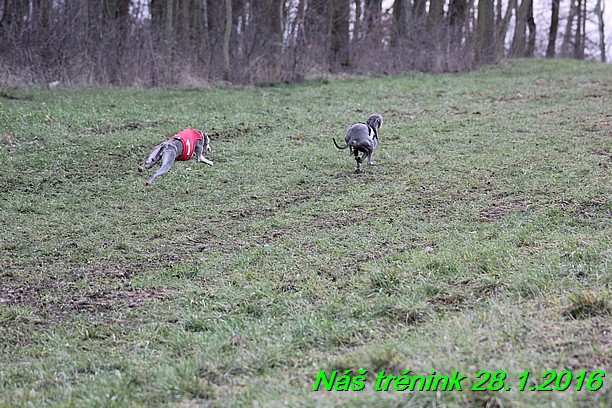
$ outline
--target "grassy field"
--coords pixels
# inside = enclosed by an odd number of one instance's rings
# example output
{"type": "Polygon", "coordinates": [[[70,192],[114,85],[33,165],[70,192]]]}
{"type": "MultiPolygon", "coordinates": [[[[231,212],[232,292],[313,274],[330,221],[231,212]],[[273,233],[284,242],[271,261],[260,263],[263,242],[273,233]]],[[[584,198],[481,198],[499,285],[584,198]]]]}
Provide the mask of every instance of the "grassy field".
{"type": "MultiPolygon", "coordinates": [[[[609,407],[612,403],[611,177],[612,137],[612,66],[593,63],[533,60],[508,62],[482,72],[433,76],[421,74],[363,79],[319,80],[300,85],[198,90],[90,88],[0,88],[0,406],[136,407],[140,406],[287,407],[532,407],[609,407]],[[156,143],[191,125],[211,133],[214,167],[192,161],[179,163],[149,188],[142,185],[149,175],[135,171],[156,143]],[[342,139],[347,125],[364,120],[374,111],[384,116],[379,150],[375,154],[378,165],[356,174],[354,160],[334,147],[330,138],[342,139]],[[462,391],[375,391],[377,376],[383,369],[389,375],[463,374],[462,391]],[[334,370],[353,377],[367,369],[362,391],[314,390],[320,371],[329,377],[334,370]],[[569,375],[550,385],[554,391],[530,391],[564,370],[573,374],[567,390],[560,391],[569,375]],[[489,381],[476,391],[481,370],[495,374],[504,384],[489,381]],[[586,370],[581,392],[577,379],[586,370]]],[[[334,385],[342,390],[346,376],[334,385]]]]}

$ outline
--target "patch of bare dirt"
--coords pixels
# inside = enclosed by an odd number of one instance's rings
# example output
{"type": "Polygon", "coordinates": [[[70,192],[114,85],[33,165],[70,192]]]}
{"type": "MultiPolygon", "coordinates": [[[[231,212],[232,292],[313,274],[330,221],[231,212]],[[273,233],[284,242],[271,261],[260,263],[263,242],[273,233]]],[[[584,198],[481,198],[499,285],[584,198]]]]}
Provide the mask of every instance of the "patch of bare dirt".
{"type": "Polygon", "coordinates": [[[589,217],[603,216],[606,217],[612,217],[612,213],[609,209],[609,204],[605,202],[597,202],[595,201],[589,202],[566,200],[558,200],[553,203],[553,206],[560,207],[563,211],[567,213],[589,217]]]}
{"type": "Polygon", "coordinates": [[[56,295],[49,294],[49,288],[31,286],[16,288],[0,288],[0,304],[27,305],[43,314],[53,321],[62,320],[74,314],[88,313],[95,314],[114,310],[133,309],[143,307],[148,301],[165,300],[175,295],[172,290],[161,288],[100,289],[82,293],[74,292],[66,294],[56,295]]]}
{"type": "Polygon", "coordinates": [[[416,325],[425,322],[427,319],[427,315],[426,311],[412,308],[401,307],[395,306],[388,306],[382,308],[374,314],[377,316],[386,318],[392,321],[408,325],[416,325]]]}
{"type": "Polygon", "coordinates": [[[211,139],[215,141],[225,141],[243,137],[247,136],[261,130],[268,131],[272,129],[272,126],[265,124],[259,124],[254,127],[247,126],[231,129],[220,131],[208,132],[211,139]]]}
{"type": "Polygon", "coordinates": [[[173,295],[172,291],[164,288],[134,288],[131,284],[130,278],[145,267],[141,265],[133,265],[129,267],[122,267],[110,264],[91,265],[88,269],[76,269],[60,275],[55,271],[51,270],[43,274],[44,280],[34,281],[27,273],[32,270],[32,266],[24,266],[13,270],[9,275],[3,275],[9,277],[4,286],[0,286],[0,304],[28,306],[43,313],[52,320],[61,320],[75,313],[96,313],[109,310],[130,309],[141,307],[146,301],[167,299],[173,295]]]}
{"type": "MultiPolygon", "coordinates": [[[[98,124],[90,124],[83,132],[88,134],[101,135],[119,132],[136,130],[141,129],[154,128],[171,123],[171,120],[162,120],[158,121],[154,120],[155,121],[146,121],[142,122],[138,121],[130,121],[125,123],[100,125],[98,124]]],[[[68,129],[74,129],[77,127],[72,124],[66,124],[68,129]]],[[[56,118],[51,118],[52,125],[57,123],[56,118]]]]}
{"type": "Polygon", "coordinates": [[[164,300],[172,296],[172,292],[166,289],[152,288],[140,288],[132,290],[112,289],[103,289],[74,296],[67,300],[55,306],[62,310],[69,310],[80,313],[85,311],[95,313],[106,310],[121,309],[132,309],[140,307],[149,300],[164,300]]]}
{"type": "Polygon", "coordinates": [[[445,309],[460,310],[466,307],[469,300],[463,294],[459,293],[454,293],[450,294],[438,295],[428,301],[429,304],[445,309]]]}
{"type": "Polygon", "coordinates": [[[466,307],[471,303],[477,303],[487,299],[493,298],[504,291],[504,285],[496,280],[490,279],[481,279],[470,278],[459,281],[449,283],[452,288],[451,293],[439,294],[428,301],[429,304],[435,305],[443,309],[460,310],[466,307]]]}
{"type": "Polygon", "coordinates": [[[505,217],[509,214],[517,211],[523,208],[522,206],[515,204],[506,204],[502,205],[494,206],[480,212],[479,215],[484,221],[494,221],[505,217]]]}
{"type": "Polygon", "coordinates": [[[27,304],[29,299],[31,298],[33,294],[38,292],[37,288],[19,287],[14,288],[12,287],[2,287],[0,290],[0,304],[27,304]]]}

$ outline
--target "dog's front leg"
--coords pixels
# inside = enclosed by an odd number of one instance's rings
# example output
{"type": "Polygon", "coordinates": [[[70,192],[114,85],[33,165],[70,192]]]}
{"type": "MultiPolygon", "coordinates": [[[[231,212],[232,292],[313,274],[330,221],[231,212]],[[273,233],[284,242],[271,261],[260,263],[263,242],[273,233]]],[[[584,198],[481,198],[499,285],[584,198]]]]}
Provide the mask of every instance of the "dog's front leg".
{"type": "Polygon", "coordinates": [[[195,146],[194,151],[195,154],[197,158],[197,162],[204,162],[204,163],[212,166],[213,165],[213,161],[206,159],[203,154],[204,149],[203,146],[203,142],[199,140],[198,141],[195,146]]]}
{"type": "Polygon", "coordinates": [[[160,168],[145,184],[146,186],[151,185],[154,179],[168,172],[172,166],[176,158],[176,154],[171,154],[168,150],[162,156],[162,164],[160,168]]]}
{"type": "Polygon", "coordinates": [[[199,162],[204,162],[204,163],[212,166],[214,164],[213,161],[207,159],[203,156],[199,156],[197,160],[199,162]]]}
{"type": "Polygon", "coordinates": [[[360,160],[361,163],[365,162],[369,164],[367,165],[371,165],[371,152],[367,151],[364,151],[360,160]]]}

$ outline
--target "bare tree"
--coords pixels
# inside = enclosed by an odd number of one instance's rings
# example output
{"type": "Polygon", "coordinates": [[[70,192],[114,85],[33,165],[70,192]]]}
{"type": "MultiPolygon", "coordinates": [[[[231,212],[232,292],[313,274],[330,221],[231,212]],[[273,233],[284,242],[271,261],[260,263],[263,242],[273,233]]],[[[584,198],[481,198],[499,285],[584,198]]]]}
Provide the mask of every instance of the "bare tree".
{"type": "Polygon", "coordinates": [[[349,0],[336,0],[332,2],[332,17],[330,66],[334,68],[341,67],[348,67],[350,64],[350,50],[349,27],[350,5],[349,0]]]}
{"type": "Polygon", "coordinates": [[[308,0],[304,18],[304,29],[299,31],[302,37],[301,42],[308,53],[314,57],[313,63],[321,69],[327,69],[329,60],[330,50],[330,42],[332,23],[330,6],[326,0],[308,0]]]}
{"type": "Polygon", "coordinates": [[[600,61],[604,63],[606,62],[606,51],[605,38],[604,21],[603,17],[604,13],[605,3],[600,0],[598,0],[594,12],[596,14],[598,22],[599,44],[600,57],[600,61]]]}
{"type": "Polygon", "coordinates": [[[494,49],[494,0],[480,0],[478,4],[477,33],[476,60],[481,63],[490,63],[493,61],[494,49]]]}
{"type": "Polygon", "coordinates": [[[524,57],[527,51],[526,42],[526,28],[530,10],[532,10],[532,0],[522,0],[519,6],[517,2],[518,9],[516,19],[515,30],[510,51],[510,55],[514,57],[524,57]]]}
{"type": "Polygon", "coordinates": [[[586,13],[587,0],[577,0],[577,21],[575,33],[574,38],[574,48],[573,57],[576,59],[584,59],[585,51],[585,42],[586,32],[585,28],[587,16],[586,13]]]}
{"type": "Polygon", "coordinates": [[[198,56],[198,60],[204,58],[206,51],[210,46],[208,19],[208,4],[207,0],[193,0],[193,5],[194,11],[191,16],[192,20],[191,24],[193,28],[194,41],[196,52],[198,56]]]}
{"type": "Polygon", "coordinates": [[[174,0],[165,0],[164,15],[164,26],[163,30],[164,34],[164,39],[167,53],[170,53],[171,48],[172,49],[174,37],[174,0]]]}
{"type": "Polygon", "coordinates": [[[559,19],[559,10],[560,0],[551,0],[551,20],[549,32],[548,37],[548,44],[546,52],[546,58],[554,58],[556,53],[556,42],[558,29],[559,19]]]}
{"type": "Polygon", "coordinates": [[[566,27],[564,32],[563,39],[561,47],[561,57],[570,57],[571,55],[570,49],[572,41],[572,29],[574,21],[578,11],[578,6],[577,0],[570,0],[570,8],[566,23],[566,27]]]}
{"type": "MultiPolygon", "coordinates": [[[[500,59],[504,56],[505,50],[505,43],[507,32],[512,15],[512,12],[515,8],[517,0],[509,0],[507,6],[506,11],[500,21],[497,17],[496,20],[496,32],[495,36],[496,42],[496,60],[500,59]]],[[[501,13],[501,9],[497,11],[501,13]]]]}
{"type": "Polygon", "coordinates": [[[365,15],[364,18],[366,31],[368,34],[377,33],[377,27],[380,23],[382,7],[382,0],[365,0],[365,7],[364,11],[365,15]]]}
{"type": "Polygon", "coordinates": [[[527,43],[527,47],[524,57],[533,57],[535,49],[536,35],[536,26],[533,11],[533,0],[529,1],[526,18],[526,22],[528,29],[529,33],[527,43]]]}
{"type": "Polygon", "coordinates": [[[232,28],[232,0],[225,0],[225,30],[223,40],[223,79],[229,82],[230,78],[230,40],[232,28]]]}
{"type": "Polygon", "coordinates": [[[430,0],[430,5],[429,9],[427,27],[429,32],[435,31],[440,28],[442,19],[444,15],[444,10],[445,0],[430,0]]]}
{"type": "MultiPolygon", "coordinates": [[[[201,81],[230,80],[237,83],[249,83],[279,81],[298,81],[307,76],[330,72],[366,73],[371,72],[392,73],[419,70],[432,72],[468,70],[479,64],[492,63],[507,55],[524,57],[535,55],[536,30],[533,0],[397,0],[384,2],[385,6],[392,4],[392,10],[383,10],[383,0],[0,0],[0,83],[41,83],[59,80],[73,84],[105,83],[148,86],[184,84],[195,85],[201,81]],[[511,25],[513,13],[516,17],[510,51],[506,49],[507,31],[511,25]]],[[[548,36],[547,57],[555,56],[557,42],[562,42],[558,55],[583,59],[587,52],[606,60],[602,0],[571,0],[562,40],[556,41],[562,29],[559,24],[561,0],[552,0],[548,36]],[[586,33],[587,19],[598,22],[599,34],[586,33]]]]}
{"type": "Polygon", "coordinates": [[[407,20],[407,11],[408,7],[407,6],[408,0],[395,0],[393,4],[393,30],[391,36],[391,47],[396,48],[401,44],[403,44],[406,38],[408,21],[407,20]]]}
{"type": "Polygon", "coordinates": [[[450,40],[451,46],[455,46],[462,43],[462,40],[464,36],[464,30],[468,14],[467,13],[467,9],[468,9],[466,0],[450,0],[448,13],[449,17],[449,23],[451,32],[450,36],[450,40]]]}
{"type": "Polygon", "coordinates": [[[280,0],[258,0],[256,1],[246,1],[244,5],[245,9],[241,19],[247,23],[242,36],[242,42],[245,49],[246,64],[249,68],[249,82],[268,81],[278,80],[281,76],[283,43],[283,28],[284,2],[280,0]]]}

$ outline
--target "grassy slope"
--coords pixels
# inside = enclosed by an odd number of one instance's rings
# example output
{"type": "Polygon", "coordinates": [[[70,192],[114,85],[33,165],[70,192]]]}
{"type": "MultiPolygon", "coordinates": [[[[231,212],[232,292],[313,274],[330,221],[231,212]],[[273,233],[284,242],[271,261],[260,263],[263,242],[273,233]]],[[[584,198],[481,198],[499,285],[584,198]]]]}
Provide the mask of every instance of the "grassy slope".
{"type": "Polygon", "coordinates": [[[483,72],[437,76],[421,75],[357,79],[253,89],[157,90],[97,88],[3,89],[0,98],[0,372],[0,405],[135,406],[143,405],[294,406],[449,406],[508,405],[607,406],[611,403],[610,182],[612,111],[612,66],[564,61],[517,61],[483,72]],[[374,376],[383,369],[390,373],[462,372],[471,387],[479,370],[506,370],[510,387],[528,369],[539,384],[545,370],[608,370],[604,387],[596,392],[550,392],[373,392],[374,376]],[[142,187],[146,176],[135,171],[155,143],[187,126],[200,127],[211,132],[215,167],[181,162],[149,188],[142,187]],[[355,175],[353,160],[332,146],[331,136],[342,139],[345,127],[376,111],[385,117],[376,167],[355,175]],[[370,373],[363,392],[312,392],[318,370],[368,369],[370,373]]]}

